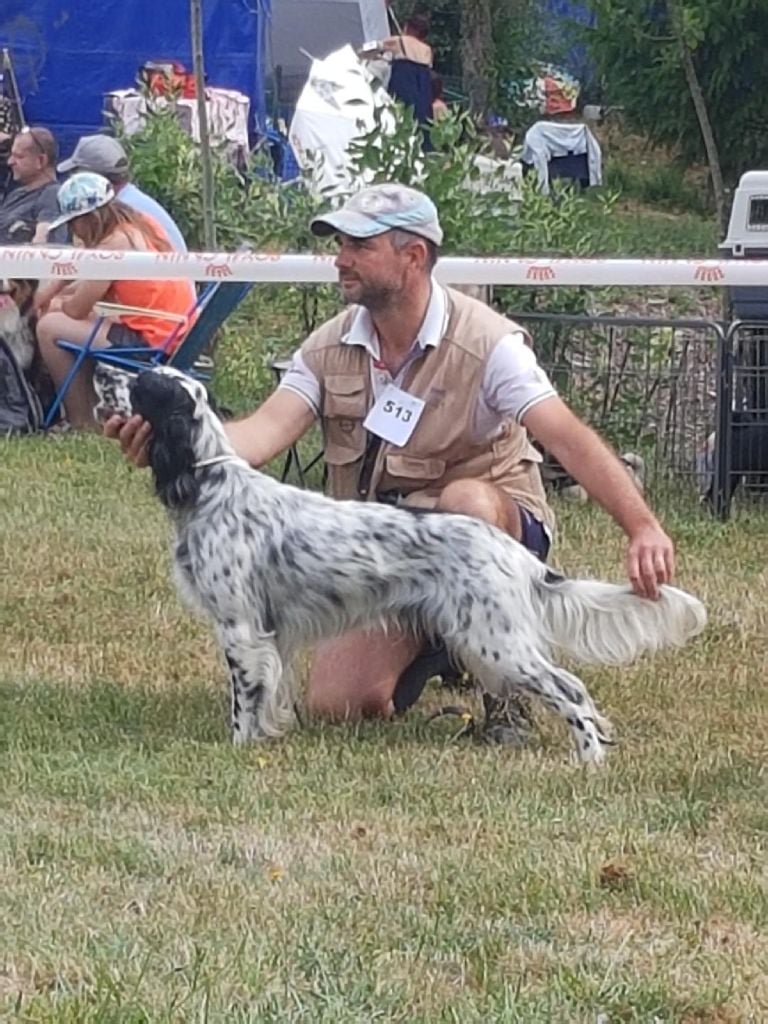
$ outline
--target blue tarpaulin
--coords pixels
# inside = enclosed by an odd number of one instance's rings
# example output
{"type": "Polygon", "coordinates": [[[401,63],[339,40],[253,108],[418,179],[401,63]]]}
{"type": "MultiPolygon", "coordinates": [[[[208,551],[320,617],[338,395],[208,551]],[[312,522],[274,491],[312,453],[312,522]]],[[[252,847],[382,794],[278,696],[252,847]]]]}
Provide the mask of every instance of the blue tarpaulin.
{"type": "MultiPolygon", "coordinates": [[[[44,125],[53,131],[63,152],[69,152],[80,135],[99,131],[103,125],[103,96],[110,90],[135,87],[139,67],[148,60],[177,60],[192,69],[189,0],[33,0],[0,0],[0,45],[10,49],[28,123],[44,125]]],[[[205,67],[209,85],[238,90],[251,98],[251,127],[264,125],[266,45],[272,0],[202,0],[205,67]]]]}

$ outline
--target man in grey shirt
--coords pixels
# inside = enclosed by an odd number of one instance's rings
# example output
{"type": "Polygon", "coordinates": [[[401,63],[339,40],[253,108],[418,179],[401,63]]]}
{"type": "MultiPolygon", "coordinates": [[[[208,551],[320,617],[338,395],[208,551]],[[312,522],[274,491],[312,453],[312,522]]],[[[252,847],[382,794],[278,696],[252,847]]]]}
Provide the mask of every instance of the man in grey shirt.
{"type": "MultiPolygon", "coordinates": [[[[19,244],[44,240],[44,225],[56,219],[60,212],[57,200],[58,184],[56,178],[55,165],[58,154],[57,144],[51,132],[42,127],[24,128],[14,136],[9,161],[14,183],[0,204],[0,244],[6,245],[19,244]]],[[[48,240],[58,244],[68,240],[68,229],[64,226],[55,231],[48,240]]]]}
{"type": "Polygon", "coordinates": [[[180,252],[187,252],[186,242],[178,226],[165,208],[153,198],[130,181],[129,163],[127,155],[121,143],[110,135],[98,134],[80,138],[71,157],[58,165],[58,171],[63,174],[79,171],[88,171],[102,175],[111,183],[118,199],[135,210],[152,218],[163,229],[173,249],[180,252]]]}

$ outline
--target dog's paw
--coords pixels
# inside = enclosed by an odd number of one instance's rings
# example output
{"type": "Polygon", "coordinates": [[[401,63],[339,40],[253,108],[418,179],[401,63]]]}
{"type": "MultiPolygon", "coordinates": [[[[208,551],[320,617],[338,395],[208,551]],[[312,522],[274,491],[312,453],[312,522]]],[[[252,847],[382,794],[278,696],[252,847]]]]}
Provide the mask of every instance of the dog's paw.
{"type": "Polygon", "coordinates": [[[233,745],[237,747],[241,747],[266,740],[267,736],[258,726],[255,719],[250,722],[241,719],[231,724],[231,737],[233,745]]]}

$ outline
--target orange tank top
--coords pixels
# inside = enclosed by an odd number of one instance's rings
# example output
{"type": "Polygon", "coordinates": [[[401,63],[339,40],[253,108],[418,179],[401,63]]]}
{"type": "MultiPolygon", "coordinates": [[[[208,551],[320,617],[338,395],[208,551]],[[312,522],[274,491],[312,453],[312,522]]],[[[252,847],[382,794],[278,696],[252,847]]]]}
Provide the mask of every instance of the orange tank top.
{"type": "MultiPolygon", "coordinates": [[[[166,312],[184,316],[190,314],[197,298],[193,282],[181,279],[166,280],[129,280],[113,281],[105,299],[116,304],[166,312]]],[[[120,322],[140,334],[151,347],[162,347],[178,325],[173,321],[139,314],[123,314],[118,317],[120,322]]],[[[182,340],[191,325],[192,319],[179,328],[170,347],[170,351],[174,350],[182,340]]],[[[158,234],[165,238],[165,233],[160,225],[151,218],[147,217],[158,234]]],[[[160,251],[147,238],[142,242],[150,252],[160,251]]]]}

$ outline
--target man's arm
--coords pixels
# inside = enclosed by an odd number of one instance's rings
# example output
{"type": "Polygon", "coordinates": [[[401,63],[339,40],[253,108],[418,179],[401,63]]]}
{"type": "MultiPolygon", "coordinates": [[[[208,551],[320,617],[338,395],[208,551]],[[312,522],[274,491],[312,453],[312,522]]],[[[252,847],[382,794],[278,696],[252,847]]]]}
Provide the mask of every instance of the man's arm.
{"type": "Polygon", "coordinates": [[[58,185],[54,183],[49,186],[45,186],[41,191],[40,201],[36,213],[36,228],[33,242],[38,243],[67,244],[69,237],[68,224],[61,225],[50,234],[47,226],[61,215],[57,199],[58,185]]]}
{"type": "Polygon", "coordinates": [[[598,435],[581,421],[559,397],[549,397],[533,405],[522,417],[522,423],[531,433],[614,519],[623,529],[630,541],[627,557],[627,571],[634,588],[641,596],[658,597],[658,585],[670,581],[674,572],[674,547],[618,459],[598,435]]]}
{"type": "Polygon", "coordinates": [[[253,413],[244,419],[225,424],[225,430],[238,455],[257,468],[263,465],[292,445],[307,432],[316,419],[315,413],[304,398],[292,391],[285,389],[278,389],[253,413]]]}

